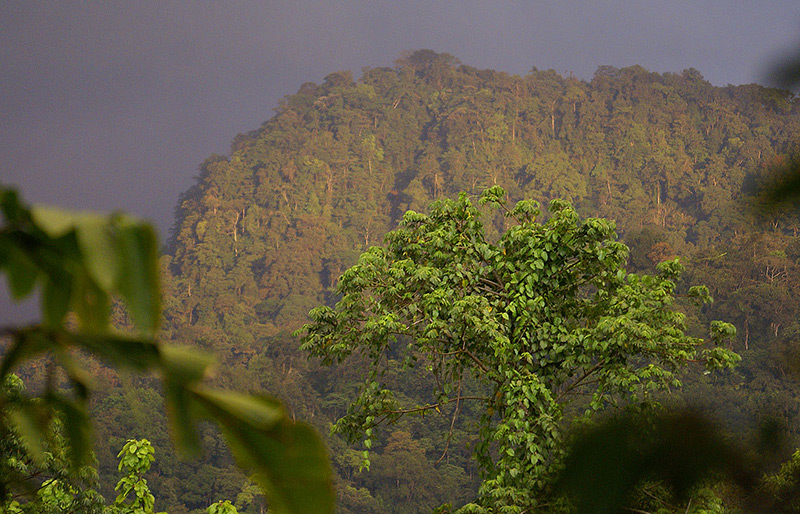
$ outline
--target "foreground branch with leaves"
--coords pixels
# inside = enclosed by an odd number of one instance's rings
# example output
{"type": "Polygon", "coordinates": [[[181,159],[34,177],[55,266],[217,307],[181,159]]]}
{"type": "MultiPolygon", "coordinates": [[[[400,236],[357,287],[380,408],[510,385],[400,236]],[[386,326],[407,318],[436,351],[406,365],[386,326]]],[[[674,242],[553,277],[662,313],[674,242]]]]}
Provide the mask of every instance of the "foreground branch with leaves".
{"type": "MultiPolygon", "coordinates": [[[[487,391],[475,453],[485,475],[478,502],[464,507],[464,512],[527,512],[559,502],[549,492],[563,457],[562,431],[566,404],[574,400],[587,415],[612,405],[646,402],[652,392],[680,385],[676,373],[689,362],[702,362],[710,370],[733,366],[740,358],[722,344],[736,332],[729,323],[713,322],[708,341],[686,335],[684,315],[674,309],[675,281],[682,269],[677,260],[661,263],[658,276],[629,274],[623,269],[629,249],[616,240],[613,222],[600,219],[581,220],[573,208],[564,201],[552,201],[548,220],[541,223],[538,203],[524,200],[509,209],[502,188],[494,187],[482,194],[480,202],[503,210],[512,226],[495,242],[488,240],[477,209],[465,194],[432,204],[429,215],[407,211],[399,229],[387,234],[385,247],[371,247],[337,283],[341,298],[334,308],[321,307],[311,311],[312,323],[304,325],[302,347],[330,366],[356,353],[369,362],[363,387],[336,428],[354,442],[364,439],[370,449],[373,427],[381,420],[394,421],[405,414],[461,400],[461,384],[467,377],[477,379],[487,391]],[[427,405],[401,407],[380,379],[392,352],[404,354],[403,367],[427,366],[441,388],[427,405]]],[[[711,300],[705,287],[692,287],[688,293],[700,303],[711,300]]]]}
{"type": "MultiPolygon", "coordinates": [[[[51,419],[60,418],[69,452],[69,465],[76,469],[91,459],[90,419],[86,408],[93,388],[92,379],[84,370],[78,353],[87,353],[114,366],[140,372],[154,372],[161,376],[171,428],[177,445],[185,454],[197,455],[201,448],[194,425],[202,419],[218,423],[240,467],[264,490],[274,513],[320,513],[334,510],[330,468],[323,445],[310,426],[290,421],[282,404],[270,397],[213,389],[204,382],[213,358],[197,350],[160,344],[156,338],[160,318],[157,239],[151,226],[122,214],[77,213],[46,207],[28,208],[13,190],[0,189],[0,210],[4,218],[0,231],[0,268],[6,275],[13,298],[23,299],[38,289],[42,306],[42,323],[23,327],[5,327],[0,335],[11,343],[4,349],[0,377],[4,379],[18,366],[35,357],[48,357],[51,378],[62,372],[67,378],[68,388],[61,388],[51,379],[40,396],[17,398],[12,403],[4,391],[0,396],[1,432],[15,431],[34,462],[45,463],[45,442],[52,438],[51,419]],[[131,318],[135,329],[132,333],[122,333],[110,325],[111,305],[118,298],[131,318]]],[[[0,490],[6,499],[14,485],[3,475],[0,490]]]]}

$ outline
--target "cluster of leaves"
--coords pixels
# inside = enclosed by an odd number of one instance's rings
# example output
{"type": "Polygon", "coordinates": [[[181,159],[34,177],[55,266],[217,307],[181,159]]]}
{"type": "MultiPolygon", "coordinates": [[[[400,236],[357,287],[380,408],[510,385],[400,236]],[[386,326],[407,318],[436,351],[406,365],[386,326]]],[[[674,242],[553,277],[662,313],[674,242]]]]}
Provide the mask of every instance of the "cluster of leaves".
{"type": "Polygon", "coordinates": [[[117,456],[120,460],[118,470],[124,474],[115,488],[119,492],[113,504],[120,513],[153,513],[155,499],[147,485],[147,481],[143,475],[150,469],[151,463],[155,460],[153,447],[148,440],[128,440],[117,456]],[[132,493],[132,499],[128,498],[132,493]]]}
{"type": "MultiPolygon", "coordinates": [[[[13,401],[5,389],[0,396],[3,430],[15,432],[37,466],[46,463],[46,443],[52,440],[51,420],[62,419],[69,456],[67,464],[72,471],[87,463],[91,454],[90,423],[87,408],[93,380],[83,367],[79,352],[84,352],[118,366],[141,372],[157,372],[162,380],[172,431],[178,446],[186,452],[197,454],[201,447],[194,427],[198,420],[207,419],[218,423],[240,466],[266,491],[275,512],[326,512],[333,509],[329,467],[324,447],[310,427],[290,420],[280,402],[267,397],[213,389],[204,383],[212,359],[201,351],[161,344],[154,338],[160,319],[156,236],[150,226],[123,215],[104,216],[90,213],[73,213],[45,207],[27,208],[12,189],[0,189],[0,207],[5,221],[0,228],[0,267],[7,275],[13,297],[24,298],[40,284],[43,318],[41,325],[5,328],[3,335],[11,340],[0,366],[0,378],[7,377],[14,368],[35,357],[46,357],[51,378],[37,398],[16,394],[13,401]],[[120,298],[135,324],[132,333],[120,333],[110,325],[110,304],[115,297],[120,298]],[[60,371],[67,377],[67,387],[63,389],[55,378],[60,371]],[[75,312],[75,321],[68,317],[69,312],[75,312]]],[[[123,486],[122,498],[137,486],[133,483],[123,486]]],[[[2,476],[2,486],[8,494],[9,476],[2,476]]],[[[147,503],[148,496],[139,497],[134,501],[147,503]]]]}
{"type": "MultiPolygon", "coordinates": [[[[127,440],[118,455],[119,461],[118,468],[122,475],[115,488],[119,493],[112,505],[106,506],[105,501],[93,488],[97,481],[96,470],[88,465],[81,471],[80,476],[70,475],[67,463],[54,458],[46,470],[37,469],[37,473],[41,473],[39,490],[27,498],[12,499],[7,497],[0,501],[0,512],[4,514],[51,513],[78,512],[88,514],[154,514],[155,499],[144,476],[149,471],[154,459],[154,448],[148,440],[127,440]]],[[[30,461],[24,451],[19,449],[19,440],[14,433],[3,439],[5,460],[2,464],[27,471],[22,461],[30,461]]],[[[221,500],[210,505],[206,510],[209,514],[237,514],[239,510],[228,500],[221,500]]],[[[64,453],[64,440],[56,438],[57,445],[51,449],[51,454],[64,453]]],[[[22,391],[21,383],[16,375],[10,375],[12,389],[22,391]]],[[[10,476],[5,470],[4,477],[10,476]]]]}
{"type": "MultiPolygon", "coordinates": [[[[118,470],[124,474],[117,484],[116,489],[119,493],[114,503],[113,514],[153,514],[155,498],[151,492],[143,475],[150,469],[152,463],[155,459],[153,447],[147,439],[140,440],[128,440],[118,455],[119,461],[118,470]],[[128,495],[134,496],[128,501],[128,495]]],[[[236,507],[228,500],[221,500],[209,506],[205,511],[209,514],[238,514],[236,507]]]]}
{"type": "MultiPolygon", "coordinates": [[[[103,512],[105,502],[95,489],[98,483],[97,470],[91,465],[83,465],[76,469],[69,465],[66,443],[60,421],[56,419],[51,422],[51,437],[44,443],[44,461],[35,462],[20,439],[18,431],[13,428],[8,420],[4,419],[1,426],[0,447],[0,472],[3,488],[0,498],[0,512],[19,513],[27,512],[56,513],[77,511],[90,514],[103,512]]],[[[22,400],[25,387],[21,379],[12,373],[4,377],[2,388],[5,397],[11,406],[22,400]]],[[[12,409],[6,409],[3,413],[4,417],[12,409]]]]}
{"type": "MultiPolygon", "coordinates": [[[[505,192],[497,186],[482,194],[481,201],[502,209],[514,224],[495,242],[488,241],[477,210],[466,195],[432,204],[430,215],[407,212],[399,228],[386,236],[386,247],[372,247],[341,278],[336,289],[342,298],[333,308],[324,306],[311,311],[312,323],[303,326],[302,348],[329,364],[341,362],[355,353],[363,356],[368,364],[365,383],[346,416],[335,425],[352,442],[364,439],[369,449],[373,427],[383,421],[394,421],[405,413],[439,409],[446,404],[478,399],[485,406],[475,453],[484,473],[480,505],[465,506],[465,512],[484,512],[483,508],[512,508],[512,512],[541,507],[561,460],[563,444],[560,434],[565,406],[577,396],[586,415],[618,402],[645,402],[652,392],[681,385],[675,373],[689,362],[704,362],[708,370],[729,368],[740,358],[722,344],[736,332],[728,323],[713,322],[710,342],[685,334],[684,315],[673,309],[675,282],[682,269],[676,260],[662,263],[659,276],[641,276],[625,272],[626,246],[615,240],[613,223],[598,219],[582,220],[567,202],[553,201],[547,222],[537,222],[541,213],[535,201],[519,201],[512,209],[506,206],[505,192]],[[380,380],[390,354],[402,352],[404,366],[426,366],[440,388],[426,405],[401,406],[380,380]],[[485,385],[486,396],[465,398],[461,391],[465,376],[472,376],[485,385]]],[[[711,301],[704,287],[689,290],[701,301],[711,301]]]]}
{"type": "Polygon", "coordinates": [[[235,506],[231,504],[230,500],[222,500],[209,506],[207,510],[208,514],[238,514],[238,511],[235,506]]]}

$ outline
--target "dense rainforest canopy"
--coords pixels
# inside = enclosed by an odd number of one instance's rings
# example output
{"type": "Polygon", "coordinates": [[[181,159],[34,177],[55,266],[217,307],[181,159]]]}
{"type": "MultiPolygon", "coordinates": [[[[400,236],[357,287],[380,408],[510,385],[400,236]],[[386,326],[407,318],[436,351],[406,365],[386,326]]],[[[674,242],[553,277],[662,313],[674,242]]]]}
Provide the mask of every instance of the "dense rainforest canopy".
{"type": "MultiPolygon", "coordinates": [[[[796,211],[772,218],[761,214],[753,198],[770,169],[800,150],[800,105],[790,92],[753,85],[714,87],[696,69],[658,75],[639,67],[600,67],[590,82],[534,69],[524,77],[462,65],[455,57],[421,49],[397,60],[393,67],[365,68],[357,81],[348,70],[329,74],[321,84],[306,83],[284,99],[274,115],[258,129],[234,138],[229,156],[212,155],[200,167],[196,183],[182,195],[162,266],[164,284],[162,338],[213,349],[222,361],[216,381],[240,389],[267,390],[283,399],[294,416],[311,421],[328,441],[337,478],[340,512],[420,512],[446,502],[461,505],[476,496],[479,468],[472,457],[480,411],[466,405],[454,427],[447,412],[402,418],[372,444],[370,472],[361,469],[362,451],[329,434],[330,424],[344,415],[358,391],[362,362],[349,362],[332,373],[306,358],[292,332],[307,321],[309,309],[338,300],[333,290],[339,278],[370,247],[381,243],[408,209],[426,213],[431,202],[465,193],[475,196],[495,185],[506,189],[510,202],[528,198],[547,206],[554,198],[570,201],[581,216],[614,219],[620,237],[630,248],[627,270],[655,274],[655,265],[678,256],[686,269],[676,291],[685,295],[689,284],[706,284],[716,302],[700,307],[678,299],[691,335],[718,318],[734,323],[738,334],[730,346],[744,358],[737,370],[720,374],[689,373],[679,402],[697,402],[725,417],[728,429],[743,431],[766,412],[794,437],[799,427],[797,393],[790,355],[798,355],[800,298],[800,219],[796,211]]],[[[100,476],[114,476],[116,451],[126,439],[147,437],[160,451],[150,484],[163,509],[178,512],[201,508],[221,498],[241,498],[240,511],[257,512],[262,500],[253,495],[210,427],[203,435],[208,457],[203,463],[183,463],[167,452],[168,441],[155,384],[147,379],[122,378],[98,368],[97,374],[110,386],[94,405],[100,422],[100,476]]],[[[434,386],[424,372],[388,373],[381,379],[411,404],[421,401],[434,386]]],[[[496,241],[509,227],[506,217],[488,214],[484,221],[487,241],[496,241]]],[[[464,381],[463,390],[481,394],[479,383],[464,381]]],[[[35,382],[38,373],[32,369],[24,379],[35,382]]]]}

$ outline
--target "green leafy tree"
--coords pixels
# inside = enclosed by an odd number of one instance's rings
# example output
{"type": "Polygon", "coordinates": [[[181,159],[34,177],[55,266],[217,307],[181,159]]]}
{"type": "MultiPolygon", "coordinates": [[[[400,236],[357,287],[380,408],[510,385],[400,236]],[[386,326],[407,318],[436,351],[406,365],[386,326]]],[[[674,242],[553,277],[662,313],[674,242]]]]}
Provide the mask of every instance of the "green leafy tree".
{"type": "MultiPolygon", "coordinates": [[[[33,500],[21,503],[8,497],[0,505],[0,513],[33,513],[42,514],[70,512],[79,512],[85,514],[154,514],[155,499],[144,476],[149,470],[155,459],[153,445],[146,439],[127,441],[117,456],[119,460],[118,469],[123,474],[115,488],[118,494],[112,506],[105,508],[103,499],[95,490],[79,486],[78,477],[88,481],[87,476],[96,480],[96,470],[89,466],[84,467],[80,477],[66,476],[67,464],[52,457],[53,462],[49,470],[33,470],[14,461],[20,457],[25,458],[24,453],[11,451],[7,439],[4,445],[5,465],[12,464],[33,474],[40,472],[51,475],[43,480],[33,500]]],[[[237,514],[237,510],[229,500],[215,502],[208,509],[209,514],[237,514]]],[[[57,453],[60,448],[55,448],[53,453],[57,453]]]]}
{"type": "MultiPolygon", "coordinates": [[[[96,469],[91,465],[85,465],[76,469],[68,465],[67,448],[61,421],[55,418],[50,425],[51,437],[45,444],[44,460],[38,461],[32,459],[17,431],[4,420],[0,437],[0,475],[4,489],[0,503],[0,512],[33,512],[45,514],[78,511],[88,514],[103,512],[105,503],[101,495],[95,490],[98,480],[96,469]]],[[[2,387],[6,399],[13,406],[24,399],[25,385],[17,375],[10,374],[5,377],[2,387]]],[[[3,414],[7,416],[14,408],[7,408],[3,414]]]]}
{"type": "Polygon", "coordinates": [[[210,505],[207,509],[207,514],[238,514],[237,508],[228,500],[221,500],[210,505]]]}
{"type": "Polygon", "coordinates": [[[784,462],[776,473],[767,475],[763,479],[763,489],[775,499],[775,503],[782,506],[781,512],[800,512],[800,488],[798,479],[800,478],[800,449],[793,453],[788,461],[784,462]]]}
{"type": "Polygon", "coordinates": [[[122,514],[152,514],[154,510],[154,498],[143,475],[150,469],[152,463],[155,459],[153,447],[147,439],[140,440],[128,440],[116,457],[120,459],[118,470],[124,474],[114,489],[119,492],[114,503],[115,508],[122,514]]]}
{"type": "MultiPolygon", "coordinates": [[[[726,368],[738,362],[738,356],[720,345],[736,331],[721,321],[712,323],[710,342],[685,334],[684,315],[674,309],[675,280],[683,269],[677,261],[661,263],[658,276],[629,274],[623,268],[629,249],[615,240],[614,223],[600,219],[581,220],[569,203],[553,200],[547,222],[536,221],[541,214],[537,202],[523,200],[509,209],[502,188],[494,187],[482,194],[480,203],[502,209],[513,225],[495,242],[486,239],[479,212],[466,195],[432,204],[430,215],[407,211],[399,228],[386,236],[386,247],[372,247],[341,278],[337,286],[341,298],[334,308],[320,307],[311,311],[312,322],[303,327],[302,347],[328,364],[338,363],[356,353],[367,360],[365,384],[336,429],[353,442],[364,439],[365,448],[371,448],[373,428],[383,421],[395,421],[406,413],[438,410],[455,405],[451,415],[458,416],[460,403],[474,399],[483,403],[479,441],[474,451],[485,475],[478,502],[464,509],[482,513],[492,508],[514,513],[550,505],[549,488],[562,460],[562,428],[566,410],[574,402],[574,412],[594,413],[610,405],[645,402],[652,392],[681,385],[676,373],[689,361],[703,361],[708,369],[726,368]],[[427,404],[402,406],[380,380],[389,356],[400,356],[404,367],[426,366],[440,387],[427,404]],[[462,382],[471,375],[484,385],[485,395],[462,396],[462,382]]],[[[688,293],[699,301],[711,301],[704,287],[693,287],[688,293]]]]}
{"type": "MultiPolygon", "coordinates": [[[[52,440],[51,420],[61,418],[68,451],[67,466],[74,471],[89,461],[91,456],[90,423],[87,407],[94,383],[78,353],[85,352],[115,365],[140,372],[151,371],[160,374],[174,438],[184,453],[199,453],[200,442],[194,425],[201,419],[217,421],[239,465],[266,491],[273,511],[296,513],[331,512],[333,504],[330,470],[324,448],[311,427],[291,421],[282,405],[272,398],[214,389],[203,383],[213,359],[197,350],[161,344],[155,337],[161,317],[156,237],[152,226],[121,214],[107,216],[24,205],[14,190],[0,189],[0,210],[4,218],[0,230],[0,270],[5,271],[13,298],[25,298],[39,285],[42,305],[43,322],[33,326],[3,328],[2,336],[11,339],[0,364],[0,379],[8,376],[13,369],[31,358],[46,356],[51,376],[60,371],[66,378],[66,389],[55,380],[49,380],[38,398],[23,396],[12,399],[7,390],[0,390],[1,431],[15,431],[33,462],[45,463],[47,443],[52,440]],[[113,299],[119,298],[132,322],[132,331],[123,333],[110,325],[113,299]]],[[[7,487],[6,475],[0,485],[7,487]]]]}

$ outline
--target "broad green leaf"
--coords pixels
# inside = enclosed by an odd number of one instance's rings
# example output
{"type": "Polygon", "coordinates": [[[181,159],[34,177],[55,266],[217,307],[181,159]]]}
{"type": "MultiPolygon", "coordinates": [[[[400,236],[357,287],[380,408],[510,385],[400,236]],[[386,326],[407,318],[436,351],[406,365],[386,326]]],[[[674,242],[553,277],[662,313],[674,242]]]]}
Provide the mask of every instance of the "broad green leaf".
{"type": "Polygon", "coordinates": [[[49,404],[60,411],[68,446],[70,458],[70,464],[76,469],[83,465],[90,464],[92,459],[91,430],[91,422],[85,404],[80,401],[75,401],[59,395],[53,394],[45,397],[49,404]]]}
{"type": "Polygon", "coordinates": [[[97,283],[104,292],[112,292],[116,287],[119,278],[121,255],[120,248],[114,228],[109,218],[101,215],[88,213],[75,217],[74,225],[84,264],[93,280],[97,283]]]}
{"type": "Polygon", "coordinates": [[[167,414],[170,425],[170,431],[179,451],[188,456],[199,456],[201,451],[200,443],[194,426],[195,420],[193,414],[194,406],[189,392],[185,383],[169,376],[163,378],[164,396],[167,414]]]}
{"type": "Polygon", "coordinates": [[[134,224],[126,219],[121,224],[118,234],[118,239],[121,258],[121,273],[119,283],[119,291],[124,299],[136,325],[145,333],[152,334],[157,330],[161,315],[158,258],[158,247],[156,233],[149,224],[134,224]]]}
{"type": "Polygon", "coordinates": [[[217,408],[225,411],[231,416],[258,429],[269,430],[286,417],[286,412],[281,403],[273,399],[261,396],[256,396],[230,391],[223,391],[197,387],[193,388],[194,394],[203,399],[205,403],[212,404],[217,408]]]}
{"type": "MultiPolygon", "coordinates": [[[[233,407],[198,394],[197,399],[207,410],[213,419],[219,423],[239,465],[253,475],[253,479],[267,492],[271,509],[278,514],[320,514],[332,512],[334,508],[334,497],[330,467],[324,446],[312,428],[302,424],[293,424],[286,418],[269,429],[260,428],[240,419],[236,414],[241,405],[235,402],[233,407]]],[[[274,404],[270,401],[264,404],[265,408],[274,404]]]]}
{"type": "Polygon", "coordinates": [[[75,216],[73,212],[55,207],[45,206],[33,206],[31,209],[31,215],[34,222],[39,228],[49,236],[53,238],[57,238],[64,235],[74,228],[75,216]]]}
{"type": "Polygon", "coordinates": [[[637,486],[646,480],[660,480],[667,484],[679,499],[685,499],[697,485],[709,476],[726,475],[745,490],[752,489],[759,479],[748,466],[749,457],[735,446],[708,420],[694,412],[684,410],[660,415],[656,417],[628,416],[609,420],[578,437],[565,463],[565,467],[556,485],[561,492],[569,494],[580,512],[614,513],[623,511],[637,486]]]}
{"type": "Polygon", "coordinates": [[[159,350],[161,357],[161,366],[165,375],[176,381],[183,384],[202,380],[206,375],[208,369],[214,361],[214,357],[211,355],[198,349],[185,346],[175,345],[160,345],[159,350]]]}
{"type": "Polygon", "coordinates": [[[102,332],[107,330],[110,314],[110,301],[108,293],[99,288],[97,284],[84,274],[76,276],[75,289],[72,306],[77,315],[81,328],[89,332],[102,332]]]}
{"type": "Polygon", "coordinates": [[[3,238],[0,243],[4,245],[3,252],[4,257],[3,259],[10,290],[13,299],[20,299],[29,295],[32,291],[39,273],[38,269],[34,262],[23,252],[11,238],[3,238]]]}
{"type": "Polygon", "coordinates": [[[95,355],[116,365],[135,369],[139,371],[145,371],[157,367],[160,362],[160,348],[152,339],[138,339],[125,336],[106,333],[99,334],[93,333],[76,333],[66,332],[63,337],[69,340],[71,344],[91,352],[95,355]]]}
{"type": "Polygon", "coordinates": [[[48,431],[49,418],[43,409],[29,403],[25,403],[21,405],[15,405],[8,409],[8,418],[12,427],[17,431],[21,441],[30,454],[33,459],[40,464],[44,462],[46,457],[45,452],[45,442],[48,438],[49,430],[48,431]]]}
{"type": "Polygon", "coordinates": [[[70,306],[72,295],[72,276],[66,272],[62,272],[58,278],[54,280],[52,275],[48,276],[44,279],[44,284],[41,297],[42,307],[43,321],[48,327],[55,328],[60,326],[66,315],[70,306]]]}
{"type": "Polygon", "coordinates": [[[163,372],[164,392],[167,413],[170,421],[171,432],[175,440],[176,446],[185,454],[194,456],[199,455],[201,449],[194,425],[194,406],[187,385],[202,380],[213,361],[213,357],[196,349],[186,347],[169,345],[162,345],[159,350],[161,357],[160,365],[163,372]]]}

